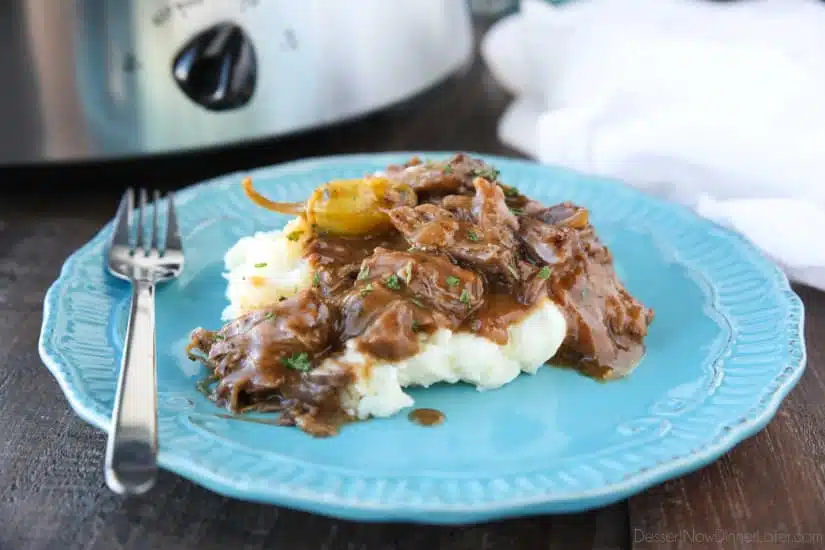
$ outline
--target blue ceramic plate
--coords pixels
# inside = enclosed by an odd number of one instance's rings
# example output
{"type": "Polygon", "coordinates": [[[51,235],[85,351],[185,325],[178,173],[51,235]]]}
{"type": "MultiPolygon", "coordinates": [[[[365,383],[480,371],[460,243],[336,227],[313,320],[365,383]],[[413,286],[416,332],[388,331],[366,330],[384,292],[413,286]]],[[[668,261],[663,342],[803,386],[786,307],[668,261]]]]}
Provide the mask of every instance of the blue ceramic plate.
{"type": "MultiPolygon", "coordinates": [[[[766,425],[804,370],[803,307],[781,272],[743,239],[698,217],[682,207],[650,198],[620,184],[518,160],[487,158],[501,170],[503,181],[548,204],[569,199],[588,207],[600,236],[612,248],[619,274],[634,295],[656,310],[643,362],[629,378],[602,384],[568,370],[542,368],[536,376],[524,375],[500,390],[482,393],[463,385],[446,385],[413,392],[418,405],[443,410],[449,420],[442,426],[427,429],[410,423],[404,415],[346,426],[338,437],[316,440],[298,430],[229,420],[194,388],[204,371],[185,357],[184,347],[193,326],[217,327],[225,303],[221,256],[241,236],[282,226],[287,219],[255,207],[243,197],[237,173],[186,189],[176,196],[188,257],[184,275],[157,292],[160,458],[162,466],[224,495],[357,520],[462,523],[529,514],[571,512],[605,505],[706,464],[766,425]]],[[[101,429],[107,428],[114,396],[129,299],[128,286],[106,275],[103,260],[109,225],[68,259],[45,299],[40,354],[80,417],[101,429]]],[[[314,159],[253,171],[258,188],[280,200],[303,200],[316,185],[333,178],[357,177],[409,158],[410,154],[377,154],[314,159]]]]}

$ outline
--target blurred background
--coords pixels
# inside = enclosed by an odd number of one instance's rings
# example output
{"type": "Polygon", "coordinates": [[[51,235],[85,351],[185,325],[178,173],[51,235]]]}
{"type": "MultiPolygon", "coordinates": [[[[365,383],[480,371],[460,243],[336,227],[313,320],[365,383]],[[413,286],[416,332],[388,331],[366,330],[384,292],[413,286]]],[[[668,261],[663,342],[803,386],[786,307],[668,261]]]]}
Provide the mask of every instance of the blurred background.
{"type": "Polygon", "coordinates": [[[53,2],[49,0],[5,0],[0,7],[0,64],[4,69],[4,85],[0,91],[0,170],[30,186],[77,190],[82,187],[144,185],[173,188],[226,172],[308,156],[394,149],[471,149],[489,152],[509,152],[496,137],[496,122],[510,97],[491,77],[477,53],[481,37],[494,21],[515,9],[513,2],[482,2],[462,0],[381,0],[278,2],[268,0],[106,1],[53,2]]]}
{"type": "Polygon", "coordinates": [[[67,201],[103,192],[108,202],[128,185],[172,189],[224,173],[306,157],[360,152],[448,150],[520,156],[616,180],[688,206],[701,215],[743,233],[775,259],[795,280],[825,289],[825,249],[817,244],[825,229],[825,102],[825,3],[820,0],[328,0],[280,0],[6,0],[0,4],[0,122],[0,176],[14,183],[5,187],[2,195],[60,192],[67,201]]]}

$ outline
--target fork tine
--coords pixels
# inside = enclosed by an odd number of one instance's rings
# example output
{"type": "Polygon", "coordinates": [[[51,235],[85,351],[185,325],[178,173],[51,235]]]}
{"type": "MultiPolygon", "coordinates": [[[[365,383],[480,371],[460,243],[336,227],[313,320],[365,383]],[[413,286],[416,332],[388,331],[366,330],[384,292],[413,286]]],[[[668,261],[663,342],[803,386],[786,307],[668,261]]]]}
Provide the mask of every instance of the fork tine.
{"type": "Polygon", "coordinates": [[[110,240],[110,246],[123,246],[130,247],[130,230],[134,205],[134,190],[130,187],[125,191],[118,208],[116,215],[110,240]]]}
{"type": "Polygon", "coordinates": [[[152,217],[151,234],[149,246],[152,252],[156,252],[160,247],[160,242],[158,236],[158,221],[160,205],[160,193],[157,189],[153,191],[152,206],[152,217]]]}
{"type": "Polygon", "coordinates": [[[149,250],[145,245],[144,239],[145,234],[144,227],[144,215],[147,204],[147,194],[145,188],[141,188],[139,191],[139,206],[137,214],[137,225],[136,248],[145,252],[149,250]]]}
{"type": "Polygon", "coordinates": [[[182,244],[177,219],[176,211],[174,205],[174,194],[169,192],[166,199],[167,205],[167,227],[165,247],[165,251],[173,250],[182,251],[182,244]]]}

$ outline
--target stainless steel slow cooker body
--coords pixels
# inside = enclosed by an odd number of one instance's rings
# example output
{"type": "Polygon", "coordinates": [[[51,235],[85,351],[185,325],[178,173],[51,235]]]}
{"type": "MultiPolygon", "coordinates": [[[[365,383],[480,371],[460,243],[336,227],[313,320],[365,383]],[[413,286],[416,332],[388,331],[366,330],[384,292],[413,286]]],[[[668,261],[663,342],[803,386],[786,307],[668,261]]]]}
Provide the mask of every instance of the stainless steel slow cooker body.
{"type": "Polygon", "coordinates": [[[0,95],[0,164],[97,159],[152,154],[234,143],[246,139],[279,136],[326,125],[380,109],[423,91],[467,63],[472,56],[472,30],[467,0],[103,0],[5,0],[0,7],[0,65],[5,73],[0,95]]]}

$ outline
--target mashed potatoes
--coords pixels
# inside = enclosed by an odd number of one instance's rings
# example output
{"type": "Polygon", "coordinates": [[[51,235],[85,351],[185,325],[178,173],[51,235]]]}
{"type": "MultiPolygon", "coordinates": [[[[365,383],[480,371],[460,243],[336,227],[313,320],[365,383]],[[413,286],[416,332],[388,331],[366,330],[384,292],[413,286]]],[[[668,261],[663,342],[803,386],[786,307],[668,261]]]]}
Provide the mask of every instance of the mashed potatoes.
{"type": "MultiPolygon", "coordinates": [[[[402,409],[413,405],[413,400],[403,389],[410,386],[429,386],[438,382],[467,382],[482,390],[498,388],[514,379],[522,372],[533,374],[558,350],[566,334],[566,321],[561,311],[551,300],[544,300],[519,322],[510,326],[508,343],[502,346],[473,333],[455,333],[443,328],[432,334],[421,334],[421,351],[413,357],[395,363],[375,362],[357,350],[353,341],[349,341],[343,354],[325,361],[342,362],[354,368],[357,380],[341,395],[344,411],[359,418],[391,416],[402,409]]],[[[229,304],[223,315],[227,321],[251,310],[273,305],[283,297],[291,296],[312,285],[313,272],[307,261],[302,258],[304,244],[308,235],[303,219],[295,218],[281,231],[261,233],[241,239],[225,256],[228,283],[227,296],[229,304]]]]}
{"type": "Polygon", "coordinates": [[[229,304],[222,315],[223,320],[229,321],[248,311],[270,306],[276,303],[283,297],[289,297],[310,286],[312,282],[312,270],[308,262],[302,258],[304,245],[308,236],[308,232],[303,218],[295,218],[286,225],[283,230],[271,232],[258,232],[254,236],[241,238],[225,255],[225,265],[228,272],[225,276],[228,280],[227,293],[229,304]]]}

